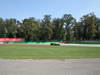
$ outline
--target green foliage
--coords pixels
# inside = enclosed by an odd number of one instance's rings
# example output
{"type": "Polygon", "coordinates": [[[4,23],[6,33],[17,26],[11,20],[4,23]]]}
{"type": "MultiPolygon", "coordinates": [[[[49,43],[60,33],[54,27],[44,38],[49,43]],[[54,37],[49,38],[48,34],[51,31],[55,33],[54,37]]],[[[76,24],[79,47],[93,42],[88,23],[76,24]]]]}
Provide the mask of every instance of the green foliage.
{"type": "Polygon", "coordinates": [[[38,24],[36,20],[34,18],[30,18],[28,19],[24,19],[23,22],[23,31],[26,41],[30,41],[37,40],[37,34],[39,33],[36,32],[38,24]]]}
{"type": "Polygon", "coordinates": [[[53,29],[53,34],[52,39],[55,40],[63,40],[64,34],[64,33],[63,20],[58,18],[54,18],[56,19],[53,19],[52,23],[53,29]]]}
{"type": "Polygon", "coordinates": [[[1,17],[0,19],[0,37],[5,37],[5,35],[1,35],[5,33],[5,28],[4,21],[1,17]]]}
{"type": "Polygon", "coordinates": [[[25,18],[24,20],[20,21],[17,20],[12,18],[4,20],[5,19],[0,18],[0,37],[19,37],[23,38],[27,41],[68,41],[89,40],[100,40],[100,19],[96,17],[97,16],[93,13],[88,13],[90,14],[83,15],[80,19],[79,21],[75,21],[77,20],[70,14],[64,14],[62,18],[53,18],[52,20],[51,15],[45,15],[43,19],[39,20],[38,20],[33,17],[29,18],[25,18]]]}
{"type": "Polygon", "coordinates": [[[91,14],[84,15],[81,19],[81,24],[83,27],[83,31],[84,33],[83,34],[85,39],[87,40],[91,39],[92,40],[96,35],[96,15],[95,17],[94,13],[89,13],[91,14]]]}
{"type": "Polygon", "coordinates": [[[51,40],[53,32],[52,30],[51,17],[50,15],[45,15],[42,21],[41,26],[42,24],[42,29],[43,29],[42,33],[44,36],[44,40],[51,40]]]}
{"type": "Polygon", "coordinates": [[[64,33],[65,39],[63,40],[73,40],[73,29],[75,25],[75,21],[76,21],[71,14],[64,14],[63,19],[62,17],[63,21],[63,24],[65,28],[64,27],[65,33],[64,31],[65,35],[64,33]]]}

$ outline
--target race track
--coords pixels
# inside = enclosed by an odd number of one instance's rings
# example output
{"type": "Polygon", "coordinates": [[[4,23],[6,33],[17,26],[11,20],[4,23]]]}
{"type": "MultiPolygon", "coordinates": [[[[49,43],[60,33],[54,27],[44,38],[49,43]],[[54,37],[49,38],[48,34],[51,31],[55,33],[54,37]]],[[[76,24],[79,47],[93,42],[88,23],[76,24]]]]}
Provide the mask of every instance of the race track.
{"type": "Polygon", "coordinates": [[[100,58],[95,58],[97,59],[74,59],[58,60],[49,60],[45,59],[41,60],[25,59],[0,59],[0,75],[100,75],[100,58]]]}

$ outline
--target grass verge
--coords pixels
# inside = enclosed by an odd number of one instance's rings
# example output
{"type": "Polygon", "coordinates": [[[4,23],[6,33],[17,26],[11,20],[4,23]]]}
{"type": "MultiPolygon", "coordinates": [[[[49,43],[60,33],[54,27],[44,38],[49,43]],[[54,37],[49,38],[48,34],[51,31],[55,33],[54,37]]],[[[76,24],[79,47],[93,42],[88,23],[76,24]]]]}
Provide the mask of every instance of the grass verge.
{"type": "Polygon", "coordinates": [[[100,56],[100,47],[96,48],[97,47],[61,47],[63,46],[56,47],[52,46],[48,47],[40,47],[42,46],[38,47],[34,47],[31,45],[1,45],[0,48],[0,58],[13,59],[68,59],[83,58],[99,58],[100,56]]]}

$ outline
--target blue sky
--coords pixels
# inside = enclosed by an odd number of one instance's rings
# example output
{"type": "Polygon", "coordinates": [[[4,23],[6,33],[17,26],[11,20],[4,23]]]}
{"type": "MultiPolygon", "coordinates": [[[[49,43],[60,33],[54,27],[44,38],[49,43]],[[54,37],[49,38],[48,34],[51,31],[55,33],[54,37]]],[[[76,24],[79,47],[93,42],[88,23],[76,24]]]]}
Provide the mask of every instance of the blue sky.
{"type": "Polygon", "coordinates": [[[0,0],[0,17],[5,18],[3,19],[8,18],[17,18],[18,20],[22,20],[22,19],[30,17],[34,17],[38,19],[40,18],[44,18],[42,17],[46,14],[48,14],[52,15],[52,18],[56,17],[60,17],[64,16],[62,15],[66,13],[68,14],[72,14],[76,19],[78,19],[83,15],[88,13],[93,12],[98,16],[96,17],[100,17],[100,0],[0,0]]]}

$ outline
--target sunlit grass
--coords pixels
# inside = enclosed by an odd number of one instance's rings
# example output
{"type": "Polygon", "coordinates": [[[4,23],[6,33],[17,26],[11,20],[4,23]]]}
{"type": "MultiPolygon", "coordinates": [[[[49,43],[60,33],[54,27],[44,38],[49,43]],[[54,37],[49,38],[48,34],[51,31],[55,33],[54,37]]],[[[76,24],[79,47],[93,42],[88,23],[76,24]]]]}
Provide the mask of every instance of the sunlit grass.
{"type": "Polygon", "coordinates": [[[28,45],[4,45],[6,46],[2,45],[0,47],[0,58],[6,58],[10,59],[8,58],[15,59],[62,59],[77,58],[99,58],[100,56],[100,47],[96,48],[97,47],[64,47],[60,46],[56,47],[52,46],[48,47],[41,47],[43,46],[37,47],[39,46],[35,47],[31,45],[26,46],[28,45]]]}

